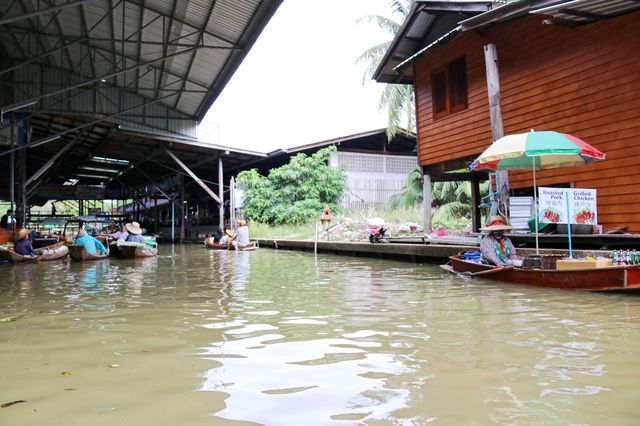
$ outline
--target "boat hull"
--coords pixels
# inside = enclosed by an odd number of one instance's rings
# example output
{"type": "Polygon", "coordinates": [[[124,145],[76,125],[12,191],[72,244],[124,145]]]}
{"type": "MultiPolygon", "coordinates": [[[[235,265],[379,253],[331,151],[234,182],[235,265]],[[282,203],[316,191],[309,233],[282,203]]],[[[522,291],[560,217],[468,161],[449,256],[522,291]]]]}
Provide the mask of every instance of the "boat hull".
{"type": "Polygon", "coordinates": [[[85,250],[84,246],[70,245],[72,246],[68,246],[69,250],[69,254],[73,261],[86,261],[99,260],[104,259],[109,257],[109,251],[104,254],[91,254],[85,250]]]}
{"type": "Polygon", "coordinates": [[[499,268],[487,265],[466,261],[458,256],[451,256],[448,269],[443,264],[443,269],[453,273],[488,279],[503,282],[531,285],[539,287],[568,289],[573,290],[600,291],[615,291],[640,290],[640,265],[618,266],[611,267],[567,270],[528,269],[509,267],[499,268]]]}
{"type": "Polygon", "coordinates": [[[117,245],[114,253],[116,257],[123,259],[137,259],[143,257],[153,257],[158,255],[158,249],[153,247],[145,246],[131,246],[117,245]]]}
{"type": "Polygon", "coordinates": [[[37,257],[23,256],[11,250],[6,250],[4,249],[0,250],[0,258],[12,263],[23,263],[39,261],[50,261],[61,260],[65,258],[69,255],[69,248],[62,242],[47,247],[33,250],[39,256],[37,257]],[[45,253],[45,248],[49,252],[45,253]]]}
{"type": "Polygon", "coordinates": [[[257,249],[258,245],[257,241],[251,241],[248,245],[244,246],[240,246],[230,245],[225,244],[223,245],[213,241],[213,238],[206,238],[204,241],[205,246],[212,249],[223,250],[249,251],[253,251],[257,249]]]}

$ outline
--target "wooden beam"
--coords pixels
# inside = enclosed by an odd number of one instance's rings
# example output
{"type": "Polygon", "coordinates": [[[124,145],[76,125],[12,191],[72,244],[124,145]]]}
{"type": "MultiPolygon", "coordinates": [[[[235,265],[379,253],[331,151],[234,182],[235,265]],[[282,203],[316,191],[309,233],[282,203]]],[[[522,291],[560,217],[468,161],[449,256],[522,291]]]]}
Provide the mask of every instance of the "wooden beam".
{"type": "Polygon", "coordinates": [[[224,230],[224,207],[223,200],[224,196],[223,179],[223,165],[222,158],[223,157],[219,156],[218,161],[218,181],[219,189],[218,193],[219,199],[219,229],[224,230]]]}
{"type": "Polygon", "coordinates": [[[431,216],[432,208],[431,179],[430,175],[425,173],[423,176],[423,216],[424,226],[423,224],[425,234],[431,233],[432,229],[431,216]]]}
{"type": "Polygon", "coordinates": [[[214,200],[220,204],[223,204],[220,198],[194,173],[180,160],[168,149],[165,149],[165,152],[188,174],[193,178],[196,183],[204,189],[214,200]]]}
{"type": "MultiPolygon", "coordinates": [[[[484,46],[486,74],[490,113],[490,117],[493,140],[493,143],[504,136],[503,122],[501,108],[500,84],[497,51],[496,45],[491,43],[484,46]]],[[[499,180],[508,198],[509,188],[509,184],[508,171],[498,171],[499,180]]],[[[498,188],[500,193],[502,188],[498,188]]]]}
{"type": "Polygon", "coordinates": [[[474,172],[470,173],[471,177],[471,204],[472,232],[478,232],[481,224],[481,215],[479,207],[481,199],[479,184],[478,174],[474,172]]]}

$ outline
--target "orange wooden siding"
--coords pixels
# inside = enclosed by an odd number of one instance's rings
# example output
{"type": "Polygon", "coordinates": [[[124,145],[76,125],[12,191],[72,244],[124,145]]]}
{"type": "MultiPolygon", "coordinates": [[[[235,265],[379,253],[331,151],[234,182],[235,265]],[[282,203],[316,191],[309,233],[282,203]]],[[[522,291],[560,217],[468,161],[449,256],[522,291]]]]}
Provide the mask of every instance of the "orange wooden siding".
{"type": "MultiPolygon", "coordinates": [[[[502,110],[505,134],[525,132],[531,129],[560,131],[578,136],[607,154],[606,161],[588,166],[539,171],[537,175],[539,186],[570,182],[576,187],[598,189],[598,221],[608,227],[628,224],[632,232],[640,232],[640,169],[638,165],[640,157],[640,12],[574,28],[542,24],[542,17],[534,16],[492,27],[481,35],[476,32],[468,32],[422,59],[415,66],[415,80],[417,111],[419,159],[421,165],[426,166],[480,154],[492,141],[488,107],[483,46],[493,42],[497,47],[500,77],[502,110]],[[462,55],[466,55],[469,96],[468,109],[436,121],[432,118],[430,71],[462,55]]],[[[510,172],[510,181],[513,188],[532,187],[532,177],[530,172],[510,172]]]]}

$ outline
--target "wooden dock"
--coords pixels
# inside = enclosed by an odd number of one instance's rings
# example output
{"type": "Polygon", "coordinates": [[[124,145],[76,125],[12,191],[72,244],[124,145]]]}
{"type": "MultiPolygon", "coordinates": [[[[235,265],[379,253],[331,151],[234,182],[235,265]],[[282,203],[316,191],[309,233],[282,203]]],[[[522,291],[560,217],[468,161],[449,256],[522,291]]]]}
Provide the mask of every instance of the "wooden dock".
{"type": "MultiPolygon", "coordinates": [[[[421,263],[441,263],[447,260],[449,256],[455,255],[461,252],[479,249],[477,245],[466,245],[423,243],[398,243],[388,242],[378,243],[334,241],[317,241],[317,252],[342,255],[400,260],[421,263]]],[[[303,240],[271,239],[258,239],[259,247],[281,250],[292,250],[310,252],[315,252],[315,241],[303,240]]],[[[573,250],[574,257],[579,258],[590,256],[595,257],[602,256],[611,258],[611,252],[603,250],[573,250]]],[[[557,254],[568,256],[568,251],[560,249],[540,249],[541,254],[557,254]]],[[[523,248],[517,248],[518,254],[524,256],[535,253],[535,249],[523,248]]]]}

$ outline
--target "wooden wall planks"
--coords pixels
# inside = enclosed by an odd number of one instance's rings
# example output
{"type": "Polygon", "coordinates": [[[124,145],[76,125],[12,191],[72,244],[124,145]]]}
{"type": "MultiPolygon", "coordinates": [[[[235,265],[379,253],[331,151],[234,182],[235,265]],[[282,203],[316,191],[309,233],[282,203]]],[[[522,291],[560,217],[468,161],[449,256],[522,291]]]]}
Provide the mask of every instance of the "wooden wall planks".
{"type": "MultiPolygon", "coordinates": [[[[576,187],[593,188],[598,190],[599,219],[605,228],[627,224],[633,232],[640,232],[640,166],[640,24],[640,11],[600,22],[573,28],[542,24],[542,16],[532,16],[488,28],[482,35],[478,32],[468,32],[418,61],[414,68],[417,110],[419,162],[423,167],[479,154],[491,143],[491,135],[483,53],[483,46],[488,43],[496,43],[500,68],[502,108],[505,134],[525,132],[531,129],[560,131],[578,136],[607,154],[607,161],[587,166],[539,171],[537,175],[539,186],[568,183],[576,187]],[[434,121],[431,106],[430,71],[462,55],[466,55],[469,96],[469,109],[434,121]]],[[[513,188],[531,188],[532,178],[531,172],[510,172],[510,183],[513,188]]]]}

